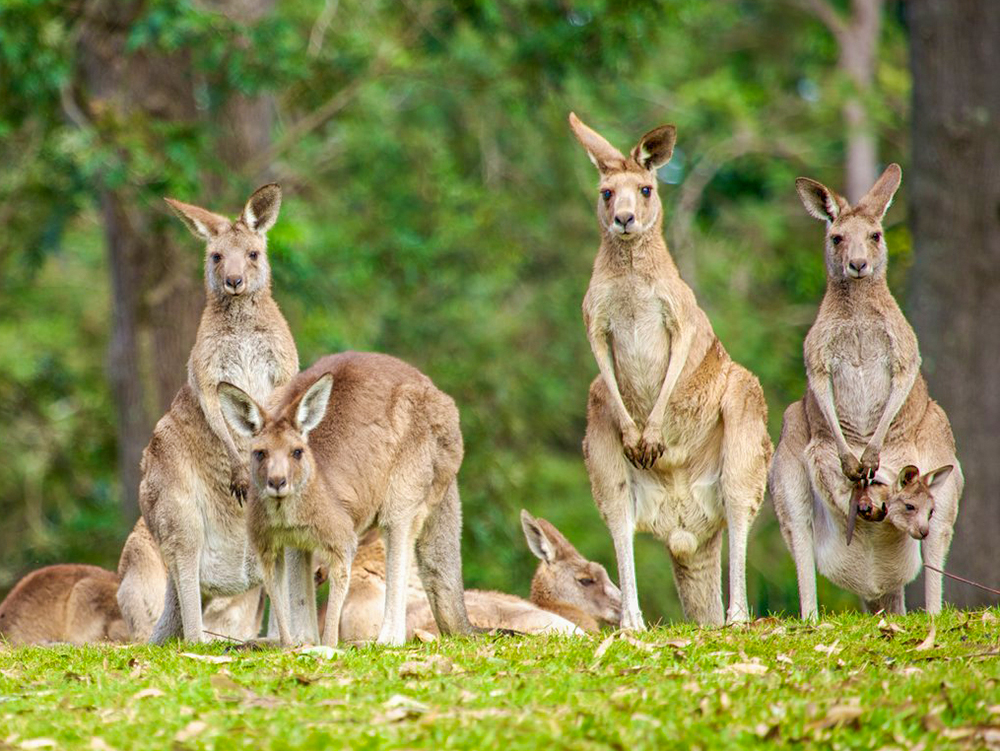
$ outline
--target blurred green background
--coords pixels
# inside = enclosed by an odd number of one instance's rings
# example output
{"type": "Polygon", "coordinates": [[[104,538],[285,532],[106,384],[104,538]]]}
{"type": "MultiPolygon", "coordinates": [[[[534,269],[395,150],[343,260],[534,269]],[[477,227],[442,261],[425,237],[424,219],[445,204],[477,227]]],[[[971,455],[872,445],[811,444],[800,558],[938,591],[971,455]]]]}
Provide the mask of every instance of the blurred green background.
{"type": "MultiPolygon", "coordinates": [[[[274,178],[286,189],[281,216],[269,239],[276,297],[290,322],[304,367],[324,353],[350,348],[390,352],[419,366],[460,404],[467,454],[460,477],[465,513],[466,585],[526,593],[534,565],[517,520],[522,507],[547,518],[617,579],[610,540],[593,504],[581,455],[588,384],[596,373],[579,312],[599,238],[594,212],[596,173],[565,123],[570,109],[624,150],[658,123],[676,123],[679,148],[659,174],[668,244],[731,355],[759,376],[769,401],[771,437],[777,439],[783,408],[803,393],[802,341],[825,287],[820,225],[804,213],[792,184],[803,173],[839,188],[844,180],[846,99],[861,100],[877,139],[879,164],[908,161],[909,78],[902,1],[882,4],[872,85],[862,93],[842,70],[837,39],[802,3],[759,0],[424,2],[420,0],[289,0],[242,15],[237,3],[166,2],[124,3],[131,15],[107,22],[131,66],[162,58],[179,66],[194,108],[182,117],[159,117],[156,102],[114,110],[116,100],[93,83],[112,69],[85,70],[96,16],[113,17],[112,3],[5,0],[0,7],[0,504],[0,594],[30,569],[52,562],[93,562],[113,568],[133,516],[122,489],[116,389],[109,380],[114,260],[106,248],[106,196],[115,195],[179,251],[175,267],[192,285],[200,283],[203,247],[169,216],[161,199],[169,195],[234,216],[253,187],[274,178]],[[267,146],[226,161],[218,148],[231,101],[264,103],[267,146]]],[[[794,571],[768,504],[753,529],[748,576],[751,603],[759,613],[798,610],[794,571]]],[[[654,539],[641,537],[636,550],[641,603],[649,620],[680,618],[665,550],[654,539]]],[[[891,288],[900,290],[911,259],[904,185],[887,223],[891,288]]],[[[150,362],[183,375],[184,359],[160,356],[139,319],[136,348],[150,362]]],[[[820,601],[836,609],[857,603],[824,583],[820,601]]],[[[146,279],[140,303],[150,309],[163,302],[146,279]]],[[[163,402],[146,396],[149,430],[163,402]]]]}

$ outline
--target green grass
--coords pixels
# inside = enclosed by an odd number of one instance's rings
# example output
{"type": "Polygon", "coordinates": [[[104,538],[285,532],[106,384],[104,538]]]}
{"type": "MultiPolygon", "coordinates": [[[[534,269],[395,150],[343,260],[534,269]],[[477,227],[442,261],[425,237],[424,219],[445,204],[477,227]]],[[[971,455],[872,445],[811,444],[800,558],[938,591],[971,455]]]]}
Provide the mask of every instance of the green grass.
{"type": "Polygon", "coordinates": [[[224,645],[0,649],[0,748],[154,749],[317,748],[612,749],[789,747],[794,748],[1000,748],[999,610],[972,612],[949,611],[936,618],[934,639],[927,639],[931,624],[926,614],[884,618],[854,614],[831,616],[817,626],[769,617],[743,629],[701,630],[690,625],[661,626],[635,637],[607,633],[588,638],[501,637],[454,639],[396,649],[347,648],[330,656],[279,651],[229,652],[224,645]],[[218,662],[186,656],[185,652],[215,658],[218,662]]]}

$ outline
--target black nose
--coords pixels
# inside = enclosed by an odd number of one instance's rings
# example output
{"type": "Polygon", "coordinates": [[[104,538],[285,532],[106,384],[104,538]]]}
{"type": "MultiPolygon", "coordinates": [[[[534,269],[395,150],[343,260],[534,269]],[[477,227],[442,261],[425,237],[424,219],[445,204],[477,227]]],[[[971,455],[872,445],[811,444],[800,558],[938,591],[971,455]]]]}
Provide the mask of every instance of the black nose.
{"type": "Polygon", "coordinates": [[[853,259],[849,261],[849,268],[855,273],[859,275],[868,267],[867,261],[863,259],[853,259]]]}
{"type": "Polygon", "coordinates": [[[634,222],[635,218],[633,213],[621,212],[623,213],[615,214],[614,222],[623,228],[627,229],[630,224],[634,222]]]}
{"type": "Polygon", "coordinates": [[[283,477],[281,478],[268,478],[268,486],[276,490],[282,489],[287,483],[287,479],[283,477]]]}
{"type": "Polygon", "coordinates": [[[238,289],[243,283],[242,277],[227,276],[225,280],[225,285],[233,289],[238,289]]]}

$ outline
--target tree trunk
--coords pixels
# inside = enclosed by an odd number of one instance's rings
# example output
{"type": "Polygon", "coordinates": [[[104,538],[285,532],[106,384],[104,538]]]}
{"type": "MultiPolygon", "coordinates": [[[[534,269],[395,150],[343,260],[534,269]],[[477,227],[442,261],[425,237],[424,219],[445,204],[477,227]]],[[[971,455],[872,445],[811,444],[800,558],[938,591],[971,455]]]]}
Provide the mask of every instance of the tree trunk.
{"type": "MultiPolygon", "coordinates": [[[[1000,572],[993,552],[1000,538],[1000,168],[1000,3],[990,0],[910,0],[908,7],[911,35],[911,66],[913,81],[912,169],[909,177],[910,216],[915,252],[909,299],[912,319],[920,339],[924,368],[934,397],[938,399],[950,418],[966,480],[948,570],[996,588],[1000,586],[1000,572]]],[[[964,607],[995,601],[993,595],[946,579],[947,599],[964,607]]]]}
{"type": "Polygon", "coordinates": [[[875,75],[883,0],[852,0],[852,14],[847,32],[840,39],[840,67],[850,78],[854,91],[845,103],[843,109],[846,133],[845,180],[846,197],[854,205],[875,183],[877,168],[877,146],[874,124],[868,110],[875,75]]]}

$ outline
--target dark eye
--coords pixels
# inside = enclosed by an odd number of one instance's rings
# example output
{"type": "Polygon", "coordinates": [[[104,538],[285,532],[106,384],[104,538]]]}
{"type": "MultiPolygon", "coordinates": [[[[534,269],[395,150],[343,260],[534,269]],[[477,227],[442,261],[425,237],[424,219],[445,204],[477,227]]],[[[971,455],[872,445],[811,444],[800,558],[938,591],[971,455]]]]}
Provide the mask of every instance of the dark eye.
{"type": "Polygon", "coordinates": [[[218,263],[222,260],[222,255],[219,253],[213,253],[211,256],[212,261],[217,264],[218,263]]]}
{"type": "Polygon", "coordinates": [[[260,450],[254,451],[254,457],[256,461],[261,462],[266,458],[266,451],[260,450]]]}
{"type": "Polygon", "coordinates": [[[292,451],[292,455],[294,459],[299,460],[303,457],[303,449],[297,448],[292,451]]]}
{"type": "Polygon", "coordinates": [[[602,196],[605,201],[609,201],[613,195],[613,191],[609,190],[610,189],[606,189],[601,191],[602,196]]]}
{"type": "Polygon", "coordinates": [[[874,232],[871,236],[872,241],[876,243],[880,242],[882,236],[880,232],[874,232]]]}
{"type": "Polygon", "coordinates": [[[839,245],[843,240],[843,236],[838,234],[831,236],[831,241],[834,246],[839,245]]]}
{"type": "Polygon", "coordinates": [[[916,507],[912,504],[907,503],[906,505],[905,503],[905,508],[907,511],[911,511],[911,512],[916,510],[916,507]]]}
{"type": "Polygon", "coordinates": [[[578,579],[579,584],[586,587],[593,585],[596,582],[593,578],[586,577],[578,579]]]}
{"type": "Polygon", "coordinates": [[[256,251],[251,251],[248,257],[252,260],[257,260],[259,253],[256,251]]]}
{"type": "Polygon", "coordinates": [[[652,190],[651,186],[643,186],[640,190],[641,194],[645,197],[650,197],[652,190]]]}

